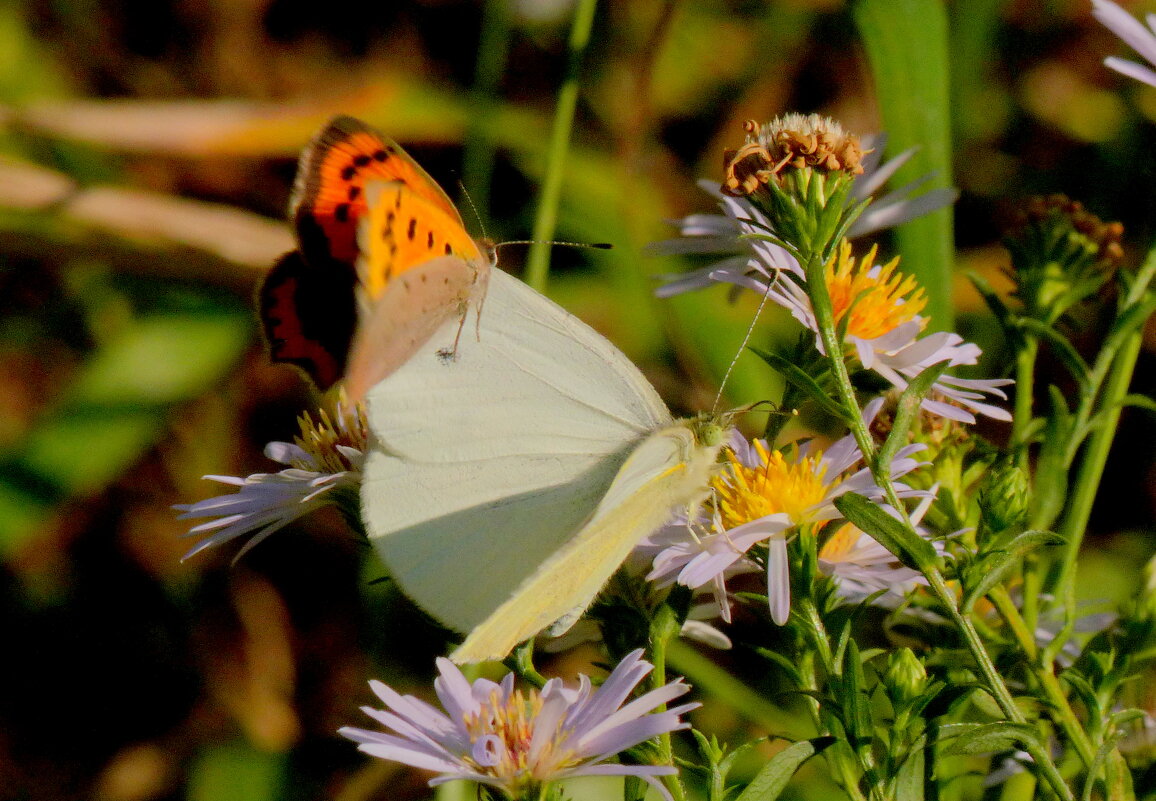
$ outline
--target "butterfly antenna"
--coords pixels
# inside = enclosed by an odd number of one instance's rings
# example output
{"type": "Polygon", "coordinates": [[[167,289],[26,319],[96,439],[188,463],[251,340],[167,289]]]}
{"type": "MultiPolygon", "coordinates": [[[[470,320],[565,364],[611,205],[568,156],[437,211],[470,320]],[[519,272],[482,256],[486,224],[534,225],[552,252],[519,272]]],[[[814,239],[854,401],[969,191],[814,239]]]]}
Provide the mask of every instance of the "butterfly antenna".
{"type": "Polygon", "coordinates": [[[500,247],[508,245],[523,245],[542,244],[580,248],[604,249],[605,250],[613,249],[613,244],[604,242],[600,243],[588,243],[568,241],[550,240],[513,240],[496,243],[494,247],[500,247]]]}
{"type": "MultiPolygon", "coordinates": [[[[609,243],[588,243],[552,240],[511,240],[493,244],[495,250],[500,247],[510,245],[522,245],[543,244],[583,248],[606,249],[612,249],[613,245],[609,243]]],[[[483,237],[488,239],[483,220],[470,194],[464,185],[459,180],[459,187],[463,196],[474,214],[483,237]]]]}
{"type": "Polygon", "coordinates": [[[716,414],[727,384],[740,356],[747,346],[753,334],[756,325],[769,299],[770,293],[778,278],[777,269],[775,274],[769,282],[740,346],[728,367],[721,382],[712,407],[712,414],[716,414]]]}
{"type": "Polygon", "coordinates": [[[463,183],[459,180],[458,184],[462,194],[470,208],[477,222],[483,238],[488,240],[484,222],[480,213],[469,192],[463,183]]]}

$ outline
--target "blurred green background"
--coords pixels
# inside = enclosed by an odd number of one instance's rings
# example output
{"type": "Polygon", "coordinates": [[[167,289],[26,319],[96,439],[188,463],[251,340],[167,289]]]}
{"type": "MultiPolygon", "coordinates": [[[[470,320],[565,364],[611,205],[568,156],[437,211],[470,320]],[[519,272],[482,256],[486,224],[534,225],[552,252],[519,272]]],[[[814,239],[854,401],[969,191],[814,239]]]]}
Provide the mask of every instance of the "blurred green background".
{"type": "MultiPolygon", "coordinates": [[[[478,211],[462,217],[495,239],[526,238],[533,228],[574,6],[565,0],[358,3],[351,0],[10,0],[0,5],[0,633],[0,799],[352,799],[425,797],[424,777],[385,763],[369,764],[333,732],[343,724],[361,725],[369,675],[422,691],[445,638],[397,597],[336,516],[320,515],[274,537],[230,569],[231,548],[178,562],[190,544],[169,506],[217,494],[205,473],[244,475],[277,468],[260,454],[266,441],[293,438],[296,415],[317,401],[296,370],[267,363],[251,301],[263,272],[292,242],[283,218],[298,153],[313,131],[335,112],[361,117],[403,144],[453,196],[464,185],[478,211]]],[[[557,238],[614,244],[613,251],[555,249],[548,293],[610,337],[640,364],[677,413],[707,407],[756,307],[747,297],[731,305],[722,287],[661,303],[651,298],[655,276],[702,263],[643,254],[645,243],[672,235],[667,220],[712,207],[694,180],[720,177],[722,150],[742,142],[741,122],[794,110],[823,112],[863,135],[885,127],[879,104],[923,103],[875,82],[852,7],[836,0],[778,2],[617,0],[598,5],[589,47],[578,67],[579,99],[562,186],[557,238]]],[[[942,85],[945,140],[933,144],[963,194],[954,211],[956,274],[941,296],[954,308],[959,331],[989,350],[989,375],[1007,354],[960,271],[971,268],[996,281],[1008,260],[997,240],[1012,211],[1030,194],[1064,191],[1106,219],[1123,220],[1134,254],[1153,240],[1156,92],[1104,69],[1101,59],[1124,48],[1092,20],[1084,0],[969,0],[948,6],[942,62],[926,62],[920,34],[884,44],[895,65],[909,55],[928,69],[899,72],[942,85]]],[[[1085,597],[1120,600],[1136,591],[1140,564],[1153,553],[1153,420],[1128,411],[1081,565],[1085,597]]],[[[727,392],[733,403],[777,397],[776,376],[745,355],[727,392]]],[[[756,734],[736,711],[716,708],[699,717],[701,726],[737,743],[756,734]]],[[[793,340],[794,324],[777,312],[761,321],[761,342],[793,340]]],[[[874,2],[888,31],[922,2],[874,2]]],[[[766,681],[756,664],[737,651],[723,661],[757,688],[766,681]]],[[[1151,394],[1156,384],[1150,337],[1134,390],[1151,394]]],[[[593,652],[580,651],[552,665],[562,675],[585,668],[593,652]]],[[[502,268],[520,273],[525,251],[502,250],[502,268]]],[[[824,798],[830,787],[811,781],[802,797],[824,798]]]]}

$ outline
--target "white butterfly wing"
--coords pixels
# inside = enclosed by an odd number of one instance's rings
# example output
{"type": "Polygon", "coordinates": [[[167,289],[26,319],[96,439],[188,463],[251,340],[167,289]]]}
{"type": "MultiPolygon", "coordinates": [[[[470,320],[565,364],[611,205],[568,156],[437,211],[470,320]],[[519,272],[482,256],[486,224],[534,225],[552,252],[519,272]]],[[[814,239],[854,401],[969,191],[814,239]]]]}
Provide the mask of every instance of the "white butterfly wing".
{"type": "Polygon", "coordinates": [[[675,508],[699,504],[705,497],[709,478],[721,445],[702,445],[686,422],[682,421],[651,435],[632,451],[588,522],[532,574],[502,604],[472,631],[460,647],[450,657],[458,664],[503,658],[520,642],[562,619],[568,627],[586,608],[640,540],[666,522],[675,508]]]}
{"type": "Polygon", "coordinates": [[[506,274],[494,270],[476,335],[468,324],[453,359],[438,354],[453,347],[457,322],[446,324],[406,364],[367,393],[369,425],[376,442],[365,463],[362,492],[363,516],[375,547],[404,592],[435,617],[456,630],[468,632],[491,615],[592,516],[628,455],[648,434],[671,423],[669,412],[643,375],[607,340],[564,310],[506,274]]]}

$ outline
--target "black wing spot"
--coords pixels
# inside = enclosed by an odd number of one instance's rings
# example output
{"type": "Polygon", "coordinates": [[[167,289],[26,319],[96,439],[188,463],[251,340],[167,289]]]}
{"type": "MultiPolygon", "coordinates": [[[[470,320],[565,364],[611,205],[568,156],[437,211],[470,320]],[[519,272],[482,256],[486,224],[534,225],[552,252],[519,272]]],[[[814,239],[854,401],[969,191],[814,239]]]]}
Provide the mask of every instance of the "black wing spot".
{"type": "Polygon", "coordinates": [[[338,203],[334,209],[334,216],[339,222],[344,223],[349,222],[351,208],[349,203],[338,203]]]}
{"type": "Polygon", "coordinates": [[[379,162],[383,162],[387,159],[388,155],[387,149],[384,148],[376,150],[373,154],[373,159],[379,162]]]}
{"type": "Polygon", "coordinates": [[[353,163],[356,167],[361,168],[367,166],[371,161],[371,157],[364,154],[360,154],[355,157],[353,163]]]}
{"type": "Polygon", "coordinates": [[[444,252],[447,256],[452,254],[452,249],[449,243],[445,243],[447,244],[444,247],[444,252]]]}
{"type": "Polygon", "coordinates": [[[434,235],[431,229],[427,234],[427,248],[432,249],[434,244],[434,235]]]}
{"type": "Polygon", "coordinates": [[[414,241],[416,234],[416,228],[417,222],[416,218],[410,218],[407,229],[407,237],[411,242],[414,241]]]}
{"type": "Polygon", "coordinates": [[[361,187],[356,185],[349,187],[348,193],[348,200],[353,201],[357,200],[361,193],[361,187]]]}
{"type": "Polygon", "coordinates": [[[356,167],[351,164],[342,169],[340,174],[343,181],[350,181],[355,177],[357,173],[356,167]]]}

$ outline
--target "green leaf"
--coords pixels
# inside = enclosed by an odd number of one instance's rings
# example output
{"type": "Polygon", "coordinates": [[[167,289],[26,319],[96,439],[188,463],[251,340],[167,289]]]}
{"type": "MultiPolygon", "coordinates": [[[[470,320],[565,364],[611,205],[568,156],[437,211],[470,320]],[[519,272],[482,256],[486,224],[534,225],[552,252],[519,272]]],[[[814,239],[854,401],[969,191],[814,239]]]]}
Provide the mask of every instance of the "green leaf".
{"type": "Polygon", "coordinates": [[[1012,569],[1019,564],[1023,555],[1041,546],[1062,544],[1065,538],[1053,532],[1038,530],[1031,530],[1019,534],[1006,544],[990,550],[985,553],[965,571],[965,586],[966,590],[961,606],[961,612],[966,615],[970,614],[975,604],[1003,580],[1012,569]]]}
{"type": "Polygon", "coordinates": [[[1131,393],[1124,397],[1121,403],[1121,407],[1125,407],[1130,406],[1156,413],[1156,400],[1147,396],[1131,393]]]}
{"type": "Polygon", "coordinates": [[[847,715],[845,725],[854,747],[870,741],[872,729],[871,714],[864,688],[865,678],[858,649],[854,639],[848,638],[842,666],[842,692],[847,715]]]}
{"type": "MultiPolygon", "coordinates": [[[[865,45],[888,137],[887,152],[891,157],[910,147],[920,147],[909,162],[895,177],[896,186],[934,172],[929,187],[945,187],[951,184],[951,120],[950,116],[947,19],[943,0],[859,0],[853,7],[855,21],[865,45]]],[[[952,325],[951,285],[954,251],[951,209],[941,209],[897,228],[898,250],[903,254],[905,271],[912,272],[929,296],[928,311],[935,329],[950,329],[952,325]]]]}
{"type": "Polygon", "coordinates": [[[795,743],[772,757],[735,801],[776,801],[790,780],[804,762],[812,756],[820,752],[834,742],[833,738],[824,737],[795,743]]]}
{"type": "Polygon", "coordinates": [[[1050,344],[1057,356],[1081,387],[1086,390],[1090,379],[1090,369],[1088,365],[1068,339],[1052,327],[1032,318],[1020,317],[1017,322],[1022,329],[1026,330],[1050,344]]]}
{"type": "Polygon", "coordinates": [[[985,301],[1002,328],[1006,333],[1019,339],[1019,329],[1014,321],[1012,313],[988,281],[984,277],[973,271],[967,271],[966,275],[977,291],[985,301]]]}
{"type": "Polygon", "coordinates": [[[1072,421],[1065,397],[1060,389],[1051,384],[1049,391],[1051,410],[1046,421],[1036,465],[1031,503],[1034,508],[1030,519],[1042,526],[1050,526],[1063,507],[1067,494],[1068,468],[1065,452],[1067,448],[1072,421]]]}
{"type": "Polygon", "coordinates": [[[958,724],[970,727],[954,735],[951,742],[944,750],[944,754],[952,755],[983,754],[1015,748],[1027,743],[1038,745],[1035,730],[1029,725],[1004,721],[986,724],[958,724]]]}
{"type": "Polygon", "coordinates": [[[877,504],[856,493],[846,493],[834,500],[835,505],[842,515],[881,544],[907,566],[919,570],[937,565],[938,556],[932,545],[898,520],[892,517],[877,504]]]}
{"type": "Polygon", "coordinates": [[[898,770],[894,784],[896,801],[925,801],[924,788],[926,780],[925,751],[923,747],[917,747],[910,752],[898,770]]]}
{"type": "Polygon", "coordinates": [[[796,365],[778,354],[753,347],[750,349],[781,375],[792,385],[804,392],[822,408],[827,413],[846,423],[851,422],[848,413],[819,386],[812,377],[796,365]]]}
{"type": "Polygon", "coordinates": [[[927,367],[911,380],[900,396],[898,401],[891,432],[877,454],[877,463],[887,468],[900,448],[907,443],[907,438],[910,427],[919,414],[921,403],[934,384],[948,366],[949,362],[945,360],[927,367]]]}
{"type": "Polygon", "coordinates": [[[796,664],[783,655],[765,648],[756,648],[756,652],[760,655],[778,665],[787,675],[793,683],[798,686],[802,684],[802,677],[796,664]]]}

